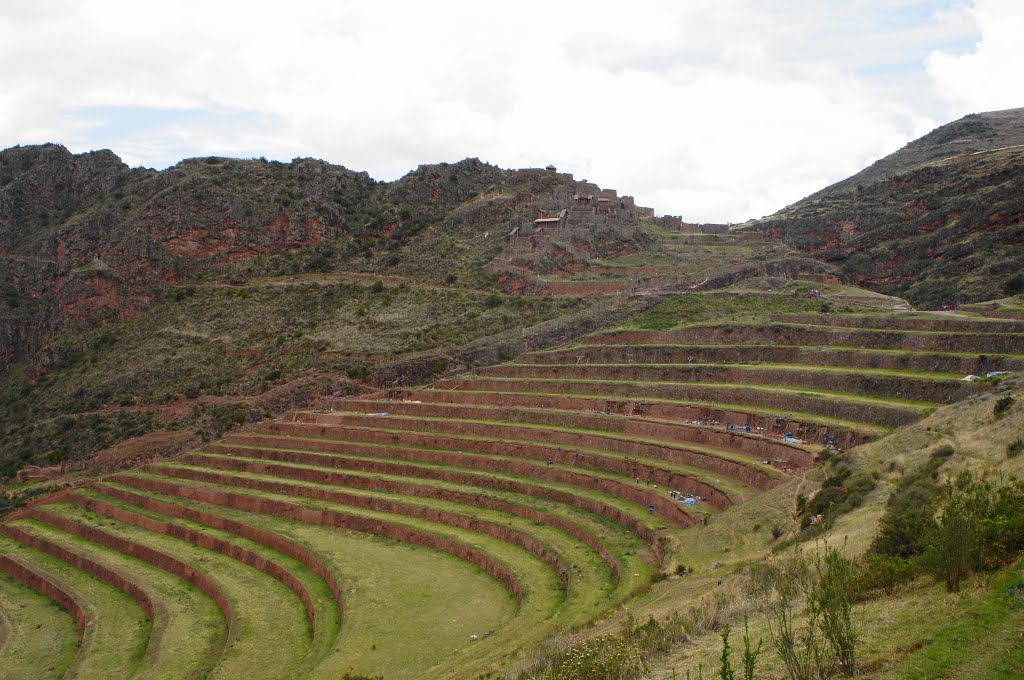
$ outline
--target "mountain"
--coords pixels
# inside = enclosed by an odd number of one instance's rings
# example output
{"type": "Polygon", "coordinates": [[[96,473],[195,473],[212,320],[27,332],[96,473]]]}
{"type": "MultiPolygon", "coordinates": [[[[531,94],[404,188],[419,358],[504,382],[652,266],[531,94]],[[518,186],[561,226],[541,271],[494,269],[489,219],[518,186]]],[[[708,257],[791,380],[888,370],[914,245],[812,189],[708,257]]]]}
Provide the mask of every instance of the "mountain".
{"type": "Polygon", "coordinates": [[[1024,108],[970,115],[935,130],[858,173],[745,228],[780,237],[788,244],[837,266],[858,284],[889,294],[904,296],[916,305],[928,308],[997,298],[1024,292],[1024,108]]]}
{"type": "MultiPolygon", "coordinates": [[[[41,465],[83,460],[122,441],[163,429],[187,432],[171,440],[181,446],[322,394],[369,389],[369,382],[425,381],[449,367],[476,361],[496,362],[504,354],[592,327],[595,318],[611,319],[631,302],[606,304],[594,316],[581,300],[571,297],[514,299],[505,295],[497,272],[513,283],[552,270],[580,271],[591,257],[641,252],[651,241],[639,222],[654,211],[636,208],[629,199],[550,169],[505,170],[474,159],[420,166],[395,182],[377,182],[367,175],[311,158],[284,162],[219,158],[188,159],[163,171],[129,167],[109,150],[74,155],[59,144],[10,148],[0,153],[0,474],[8,477],[26,462],[41,465]],[[507,274],[508,261],[496,257],[509,246],[511,229],[530,231],[534,245],[520,274],[507,274]],[[581,188],[618,199],[605,215],[573,205],[581,188]],[[543,210],[566,216],[557,234],[534,225],[543,210]],[[578,223],[570,227],[569,208],[578,223]]],[[[607,281],[573,283],[576,288],[626,287],[607,281]]]]}

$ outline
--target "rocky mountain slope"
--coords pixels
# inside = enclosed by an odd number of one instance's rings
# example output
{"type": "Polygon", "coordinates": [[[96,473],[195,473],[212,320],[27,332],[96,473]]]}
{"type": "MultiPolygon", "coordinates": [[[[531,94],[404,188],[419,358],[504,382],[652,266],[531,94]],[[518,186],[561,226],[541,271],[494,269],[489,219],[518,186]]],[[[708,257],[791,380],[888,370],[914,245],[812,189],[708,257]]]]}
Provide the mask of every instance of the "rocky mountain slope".
{"type": "Polygon", "coordinates": [[[939,128],[857,174],[812,195],[747,228],[781,237],[787,244],[839,266],[859,284],[887,293],[904,296],[917,305],[929,308],[995,298],[1024,291],[1024,123],[1024,108],[968,116],[939,128]]]}

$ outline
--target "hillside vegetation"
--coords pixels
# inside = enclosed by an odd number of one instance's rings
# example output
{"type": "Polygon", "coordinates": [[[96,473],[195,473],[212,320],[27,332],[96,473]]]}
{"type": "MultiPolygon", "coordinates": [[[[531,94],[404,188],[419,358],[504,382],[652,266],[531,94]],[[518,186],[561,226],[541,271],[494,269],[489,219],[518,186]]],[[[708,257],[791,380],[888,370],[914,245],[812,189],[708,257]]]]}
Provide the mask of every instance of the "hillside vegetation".
{"type": "Polygon", "coordinates": [[[745,228],[779,236],[788,244],[838,266],[859,285],[906,298],[916,305],[931,308],[1003,297],[1024,292],[1024,202],[1024,108],[969,116],[936,130],[858,174],[798,202],[745,228]]]}
{"type": "Polygon", "coordinates": [[[992,245],[1014,233],[1018,148],[994,148],[1019,132],[1017,112],[1003,112],[938,131],[865,172],[746,232],[705,233],[553,168],[506,171],[475,160],[421,167],[392,184],[318,161],[191,159],[163,172],[127,168],[108,151],[74,156],[55,144],[0,151],[0,266],[6,275],[0,331],[0,678],[465,678],[527,680],[929,678],[984,680],[1024,675],[1024,384],[1024,309],[1015,298],[953,310],[916,311],[897,292],[922,301],[998,297],[1015,285],[1004,269],[1017,252],[992,245]],[[847,190],[862,195],[856,218],[871,229],[820,230],[843,206],[847,190]],[[932,209],[957,213],[934,230],[915,230],[893,217],[932,209]],[[977,228],[983,198],[1002,210],[990,229],[977,228]],[[834,247],[848,249],[826,262],[808,256],[834,247]],[[907,211],[904,190],[927,202],[907,211]]]}

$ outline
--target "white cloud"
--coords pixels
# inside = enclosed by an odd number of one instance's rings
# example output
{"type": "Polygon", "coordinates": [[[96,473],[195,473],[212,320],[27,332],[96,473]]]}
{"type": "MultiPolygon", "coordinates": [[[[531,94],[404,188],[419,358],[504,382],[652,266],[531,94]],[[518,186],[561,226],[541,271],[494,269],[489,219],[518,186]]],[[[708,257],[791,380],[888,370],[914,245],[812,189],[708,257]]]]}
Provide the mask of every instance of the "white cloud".
{"type": "Polygon", "coordinates": [[[927,57],[927,70],[941,96],[950,102],[950,111],[956,116],[969,113],[1020,107],[1024,106],[1024,52],[1021,48],[1021,41],[1024,34],[1024,8],[1018,0],[977,0],[974,9],[981,32],[981,36],[973,51],[963,54],[935,50],[927,57]]]}
{"type": "MultiPolygon", "coordinates": [[[[1002,54],[1007,36],[996,27],[1004,10],[979,0],[977,11],[955,0],[866,0],[840,5],[812,0],[766,3],[749,0],[643,0],[629,4],[600,0],[584,5],[527,0],[503,5],[457,0],[434,2],[164,2],[50,0],[30,3],[0,0],[0,63],[19,65],[0,72],[0,146],[53,140],[80,151],[97,144],[109,146],[132,164],[165,165],[181,154],[316,156],[390,180],[419,165],[474,156],[507,167],[555,163],[565,170],[636,196],[639,202],[694,220],[740,220],[770,212],[853,172],[909,140],[954,111],[948,103],[968,91],[951,74],[984,68],[958,55],[983,37],[978,55],[1002,54]],[[111,107],[181,112],[181,119],[115,129],[95,127],[96,118],[111,107]],[[922,65],[929,52],[929,73],[940,87],[933,90],[922,65]]],[[[972,102],[988,91],[980,84],[972,102]]]]}

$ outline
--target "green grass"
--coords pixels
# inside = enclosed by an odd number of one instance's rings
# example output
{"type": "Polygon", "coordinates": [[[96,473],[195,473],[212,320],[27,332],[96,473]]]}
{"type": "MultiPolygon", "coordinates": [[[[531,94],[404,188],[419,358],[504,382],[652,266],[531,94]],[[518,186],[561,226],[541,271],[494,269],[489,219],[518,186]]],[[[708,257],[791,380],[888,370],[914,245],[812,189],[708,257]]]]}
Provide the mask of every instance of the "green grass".
{"type": "MultiPolygon", "coordinates": [[[[208,534],[249,550],[276,563],[299,580],[306,588],[314,603],[317,626],[302,662],[295,667],[295,673],[300,674],[308,672],[327,654],[340,632],[341,614],[334,600],[334,596],[326,582],[310,570],[305,564],[260,544],[231,533],[184,519],[169,517],[135,504],[121,501],[104,495],[101,490],[84,489],[77,492],[83,495],[100,499],[140,515],[163,521],[170,521],[177,525],[208,534]]],[[[115,486],[142,495],[148,494],[130,488],[115,486]]],[[[167,498],[163,496],[162,501],[167,502],[167,498]]]]}
{"type": "MultiPolygon", "coordinates": [[[[349,514],[376,518],[450,537],[458,542],[473,546],[493,556],[513,570],[526,588],[526,596],[513,621],[514,628],[506,629],[518,641],[546,636],[560,626],[584,623],[596,613],[579,601],[566,602],[561,582],[550,568],[523,550],[488,536],[419,520],[288,495],[260,493],[259,497],[280,500],[308,507],[338,510],[349,514]]],[[[352,620],[347,613],[341,641],[343,645],[349,643],[348,632],[353,630],[372,635],[380,650],[380,623],[360,625],[361,619],[352,620]]],[[[381,575],[381,570],[390,572],[387,577],[401,582],[403,569],[394,570],[395,564],[402,564],[401,560],[384,560],[373,573],[381,575]]],[[[220,488],[244,495],[249,495],[246,490],[203,483],[203,488],[220,488]]],[[[388,540],[364,535],[363,542],[393,544],[388,540]]],[[[419,637],[408,640],[418,645],[429,644],[429,638],[419,637]]],[[[476,604],[484,610],[494,609],[494,602],[476,604]]],[[[407,546],[413,550],[433,553],[423,547],[407,546]]],[[[301,536],[296,530],[287,534],[294,538],[301,536]]],[[[355,604],[347,608],[350,614],[354,613],[355,604]]],[[[378,590],[368,585],[372,596],[378,590]]],[[[470,571],[477,572],[476,568],[466,564],[470,571]]],[[[398,608],[392,611],[405,612],[407,608],[398,608]]],[[[373,672],[388,672],[383,667],[373,672]]],[[[319,545],[316,550],[323,552],[324,546],[319,545]]],[[[487,645],[474,645],[483,650],[487,645]]],[[[436,574],[437,579],[442,579],[444,575],[436,574]]],[[[339,533],[352,533],[331,529],[339,533]]],[[[502,589],[505,599],[509,595],[502,589]]],[[[511,642],[506,635],[506,645],[511,642]]],[[[409,612],[416,616],[421,612],[409,612]]]]}
{"type": "Polygon", "coordinates": [[[55,504],[46,506],[47,511],[88,526],[92,526],[161,551],[189,564],[219,585],[231,604],[237,621],[236,628],[237,636],[225,651],[214,670],[214,675],[227,678],[259,676],[283,677],[304,657],[310,641],[310,632],[305,609],[294,593],[272,577],[228,557],[194,546],[188,542],[147,531],[71,505],[55,504]],[[273,656],[263,653],[268,647],[274,649],[273,656]]]}
{"type": "Polygon", "coordinates": [[[418,677],[429,667],[450,657],[456,650],[475,651],[468,643],[470,635],[506,628],[515,616],[516,603],[503,587],[474,566],[444,553],[357,533],[171,497],[124,486],[132,492],[208,512],[287,536],[316,553],[336,576],[344,591],[346,610],[341,634],[312,671],[309,677],[336,678],[351,668],[360,673],[381,672],[387,677],[418,677]]]}
{"type": "Polygon", "coordinates": [[[874,654],[879,661],[892,663],[894,646],[901,657],[896,667],[883,669],[878,677],[893,680],[923,680],[1014,679],[1024,675],[1024,644],[1019,637],[1024,624],[1024,599],[1006,594],[1006,589],[1021,582],[1020,564],[993,577],[980,579],[971,590],[959,596],[949,596],[940,584],[931,585],[918,592],[911,592],[895,600],[882,600],[870,603],[866,615],[875,614],[865,627],[871,634],[864,654],[874,654]],[[884,625],[896,614],[895,625],[884,625]]]}
{"type": "MultiPolygon", "coordinates": [[[[823,424],[864,433],[875,436],[882,436],[893,429],[869,424],[806,413],[789,412],[789,420],[823,424]]],[[[686,401],[644,397],[644,403],[679,406],[684,405],[728,411],[753,413],[773,417],[778,415],[778,411],[743,404],[690,400],[686,401]]],[[[591,399],[601,401],[615,400],[622,401],[622,396],[596,393],[583,393],[575,392],[570,396],[585,399],[591,399]]],[[[515,391],[514,394],[542,397],[565,397],[564,393],[551,392],[515,391]]],[[[500,395],[504,393],[480,390],[473,390],[474,394],[500,395]]],[[[454,390],[431,388],[421,392],[441,392],[448,393],[454,390]]]]}
{"type": "MultiPolygon", "coordinates": [[[[763,472],[770,476],[778,477],[782,474],[775,468],[752,459],[753,455],[724,450],[684,441],[680,442],[638,437],[607,430],[551,426],[520,421],[515,422],[477,419],[457,419],[394,415],[389,417],[389,421],[406,420],[411,423],[420,420],[436,422],[463,422],[503,426],[510,425],[527,430],[560,432],[603,437],[611,440],[686,450],[734,462],[763,472]]],[[[637,461],[639,467],[650,466],[687,475],[716,486],[730,495],[750,493],[752,489],[738,481],[700,467],[681,464],[659,458],[630,455],[629,459],[637,461]],[[724,478],[724,484],[712,483],[711,479],[720,480],[724,478]]],[[[479,436],[443,432],[443,436],[470,442],[500,442],[518,445],[537,445],[539,441],[526,438],[479,436]]],[[[563,443],[559,448],[566,447],[587,455],[609,458],[620,458],[623,454],[610,451],[570,445],[563,443]]],[[[377,428],[358,425],[351,426],[371,431],[401,433],[418,432],[411,428],[377,428]]],[[[589,468],[578,468],[589,475],[623,480],[622,475],[589,468]]],[[[511,457],[512,459],[536,462],[536,459],[511,457]]],[[[480,454],[497,459],[506,458],[487,454],[480,454]]],[[[326,436],[309,438],[331,440],[326,436]]],[[[345,441],[354,441],[350,436],[346,435],[345,441]]],[[[542,442],[550,447],[552,443],[542,442]]],[[[333,415],[343,415],[339,412],[333,415]]]]}
{"type": "MultiPolygon", "coordinates": [[[[760,392],[789,394],[869,405],[881,405],[892,406],[925,413],[931,411],[935,405],[931,402],[873,395],[863,395],[825,389],[738,383],[701,383],[670,381],[627,381],[595,378],[579,379],[571,378],[568,382],[582,382],[598,384],[625,384],[633,386],[664,386],[740,390],[740,391],[753,390],[760,392]]],[[[557,385],[567,381],[563,379],[547,378],[524,378],[500,376],[479,376],[472,375],[461,378],[465,380],[479,379],[498,380],[512,384],[519,382],[539,382],[557,385]]],[[[644,396],[645,403],[650,400],[644,396]]]]}
{"type": "MultiPolygon", "coordinates": [[[[737,363],[733,362],[708,363],[700,362],[685,364],[646,362],[641,364],[615,363],[601,363],[591,362],[583,366],[598,368],[633,368],[638,366],[642,368],[685,369],[707,367],[721,367],[739,370],[762,370],[766,369],[820,373],[853,373],[858,375],[904,377],[918,378],[922,380],[947,381],[958,380],[963,375],[955,373],[920,371],[904,369],[886,369],[834,366],[816,364],[812,365],[766,362],[737,363]]],[[[502,366],[519,367],[571,367],[575,364],[557,363],[553,364],[529,363],[516,363],[502,364],[502,366]]]]}
{"type": "Polygon", "coordinates": [[[782,312],[815,312],[820,310],[821,301],[803,297],[771,296],[747,294],[692,293],[674,297],[635,317],[620,327],[624,329],[657,330],[671,330],[689,323],[702,322],[728,317],[737,323],[767,320],[771,314],[782,312]]]}
{"type": "MultiPolygon", "coordinates": [[[[318,489],[326,491],[341,491],[368,499],[389,499],[408,506],[446,511],[486,522],[496,526],[511,527],[537,540],[544,546],[551,549],[560,556],[564,564],[574,572],[566,596],[565,609],[596,609],[609,598],[615,589],[614,576],[593,550],[575,538],[544,524],[506,513],[481,507],[467,507],[458,503],[435,499],[376,492],[324,483],[306,482],[256,473],[220,471],[231,479],[258,479],[285,483],[297,489],[318,489]]],[[[362,514],[369,511],[358,507],[345,505],[347,513],[362,514]]],[[[395,513],[392,521],[403,522],[410,518],[395,513]]],[[[243,487],[232,487],[236,492],[247,493],[243,487]]],[[[230,482],[219,487],[230,488],[230,482]]],[[[292,502],[302,502],[297,496],[292,502]]]]}
{"type": "Polygon", "coordinates": [[[95,625],[90,628],[89,643],[75,665],[75,677],[101,680],[114,677],[130,677],[138,670],[146,651],[152,626],[145,612],[126,594],[114,587],[91,577],[66,563],[5,537],[0,537],[0,550],[38,568],[42,572],[52,576],[78,594],[85,603],[89,614],[95,618],[95,625]]]}
{"type": "Polygon", "coordinates": [[[171,575],[140,561],[35,521],[17,521],[15,526],[44,538],[57,542],[98,562],[127,575],[139,586],[151,591],[160,608],[155,625],[159,640],[158,654],[148,677],[178,680],[192,672],[200,674],[209,672],[221,655],[226,635],[226,624],[220,611],[211,600],[195,588],[171,575]]]}
{"type": "Polygon", "coordinates": [[[5,644],[0,650],[0,674],[7,680],[43,680],[51,678],[62,678],[74,661],[78,647],[78,629],[72,617],[54,602],[30,589],[5,574],[0,573],[0,612],[9,624],[10,635],[5,644]]]}

